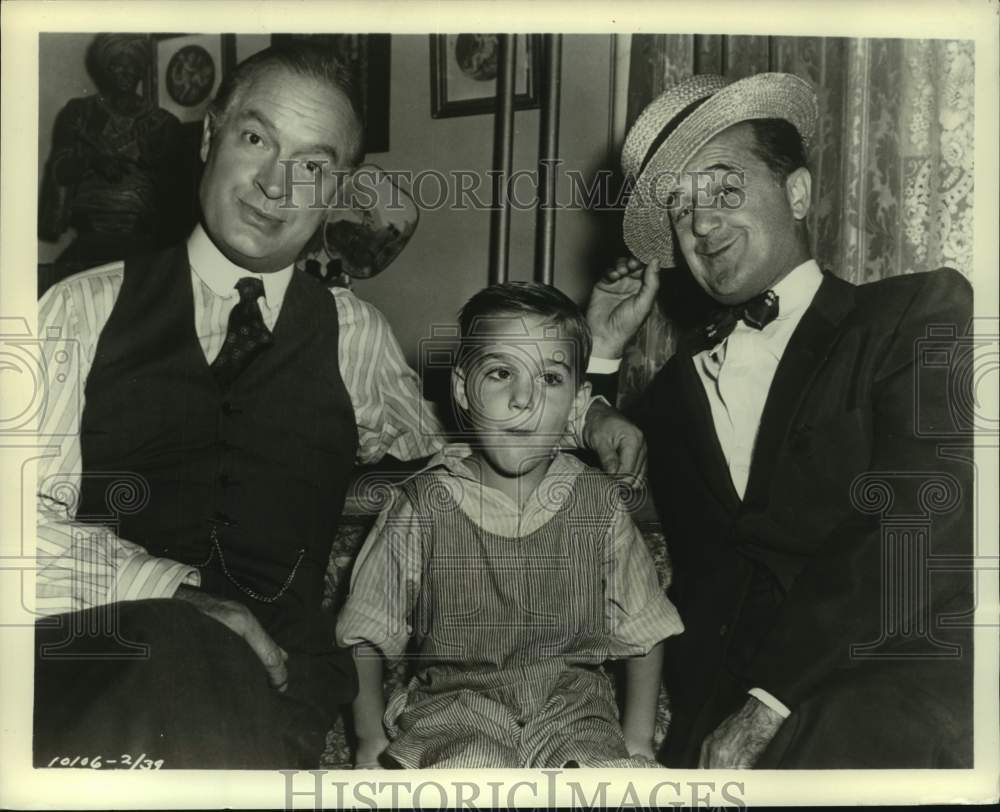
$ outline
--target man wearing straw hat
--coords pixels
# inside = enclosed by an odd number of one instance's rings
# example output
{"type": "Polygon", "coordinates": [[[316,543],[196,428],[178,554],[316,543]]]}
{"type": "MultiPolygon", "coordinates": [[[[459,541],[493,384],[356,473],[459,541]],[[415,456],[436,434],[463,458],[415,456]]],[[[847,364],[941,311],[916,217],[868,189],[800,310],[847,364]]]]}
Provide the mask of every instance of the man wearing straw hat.
{"type": "Polygon", "coordinates": [[[622,166],[635,184],[624,217],[624,241],[639,260],[620,261],[595,288],[589,312],[598,357],[616,359],[655,301],[660,267],[689,275],[708,296],[705,321],[680,334],[678,348],[630,412],[648,438],[651,487],[675,568],[670,592],[688,630],[667,643],[665,677],[674,716],[662,757],[669,766],[843,768],[967,767],[972,765],[971,650],[971,421],[961,406],[972,402],[960,368],[971,312],[971,289],[964,277],[950,269],[897,277],[858,287],[820,270],[810,251],[806,223],[812,191],[805,150],[816,129],[817,103],[811,86],[793,75],[771,73],[731,82],[720,76],[698,75],[668,89],[642,112],[625,141],[622,166]],[[920,351],[930,340],[935,354],[920,351]]]}

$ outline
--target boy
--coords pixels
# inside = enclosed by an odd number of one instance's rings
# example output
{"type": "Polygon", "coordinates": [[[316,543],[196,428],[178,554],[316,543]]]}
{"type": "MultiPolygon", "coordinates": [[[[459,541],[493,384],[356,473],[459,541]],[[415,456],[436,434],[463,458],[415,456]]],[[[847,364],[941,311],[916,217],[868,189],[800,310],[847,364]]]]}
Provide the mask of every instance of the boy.
{"type": "Polygon", "coordinates": [[[576,305],[552,287],[533,283],[510,283],[488,287],[470,299],[460,314],[461,345],[452,377],[453,397],[471,442],[447,445],[421,473],[403,483],[373,529],[356,562],[350,595],[336,627],[339,643],[354,646],[361,690],[353,706],[359,743],[356,768],[378,767],[380,761],[408,768],[431,767],[655,766],[652,737],[661,670],[661,640],[683,630],[676,611],[660,589],[646,545],[619,501],[621,491],[613,481],[558,450],[560,442],[587,404],[590,388],[583,380],[591,345],[590,329],[576,305]],[[386,710],[382,689],[382,658],[401,657],[410,639],[417,672],[407,688],[394,693],[386,710]],[[625,714],[620,726],[612,686],[600,663],[610,657],[628,657],[625,714]]]}

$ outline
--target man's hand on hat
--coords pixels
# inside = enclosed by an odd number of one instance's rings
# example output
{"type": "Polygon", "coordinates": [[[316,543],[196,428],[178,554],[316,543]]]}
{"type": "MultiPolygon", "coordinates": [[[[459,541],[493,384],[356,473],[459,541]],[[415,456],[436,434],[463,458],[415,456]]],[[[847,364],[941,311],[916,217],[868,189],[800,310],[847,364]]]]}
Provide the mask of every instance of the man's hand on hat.
{"type": "Polygon", "coordinates": [[[286,663],[288,655],[267,633],[247,607],[236,601],[218,598],[197,588],[181,585],[173,597],[192,604],[204,614],[218,621],[244,639],[265,667],[269,679],[273,686],[282,692],[287,688],[288,674],[286,663]]]}
{"type": "Polygon", "coordinates": [[[655,260],[644,267],[641,261],[633,257],[618,259],[613,267],[608,269],[593,289],[586,315],[594,338],[592,355],[597,358],[616,359],[621,357],[625,346],[645,320],[653,306],[659,285],[658,264],[655,260]]]}
{"type": "Polygon", "coordinates": [[[740,710],[725,719],[703,742],[698,767],[711,769],[752,768],[777,732],[784,720],[781,714],[751,695],[740,710]]]}

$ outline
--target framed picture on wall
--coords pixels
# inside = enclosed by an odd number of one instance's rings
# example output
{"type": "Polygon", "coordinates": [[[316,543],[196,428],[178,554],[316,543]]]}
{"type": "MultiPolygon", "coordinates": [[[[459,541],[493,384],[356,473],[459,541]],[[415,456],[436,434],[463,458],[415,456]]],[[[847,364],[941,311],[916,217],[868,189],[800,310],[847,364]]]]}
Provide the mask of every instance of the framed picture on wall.
{"type": "MultiPolygon", "coordinates": [[[[494,112],[497,88],[498,52],[498,34],[432,34],[430,54],[432,118],[439,118],[488,113],[494,112]]],[[[515,62],[514,103],[515,109],[530,109],[539,107],[539,78],[541,71],[542,39],[540,35],[516,35],[515,40],[515,62]]]]}
{"type": "Polygon", "coordinates": [[[366,155],[388,151],[389,147],[390,34],[273,34],[271,40],[273,45],[285,45],[299,41],[310,41],[329,49],[351,72],[357,93],[357,99],[365,127],[365,142],[364,151],[366,155]]]}
{"type": "Polygon", "coordinates": [[[151,97],[158,106],[174,115],[184,124],[195,123],[200,124],[225,75],[235,67],[235,34],[153,34],[151,90],[151,97]]]}

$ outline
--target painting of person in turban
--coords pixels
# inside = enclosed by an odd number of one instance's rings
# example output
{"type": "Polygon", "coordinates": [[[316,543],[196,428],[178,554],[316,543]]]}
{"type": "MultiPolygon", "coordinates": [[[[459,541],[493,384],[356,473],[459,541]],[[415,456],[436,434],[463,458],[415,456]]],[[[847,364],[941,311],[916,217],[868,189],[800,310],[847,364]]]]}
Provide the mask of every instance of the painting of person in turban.
{"type": "Polygon", "coordinates": [[[176,117],[158,107],[137,91],[151,60],[149,37],[136,34],[97,34],[87,53],[87,67],[98,89],[98,94],[71,99],[57,115],[52,140],[52,150],[45,170],[40,197],[39,238],[55,242],[71,226],[77,237],[59,257],[59,276],[161,246],[175,238],[188,224],[181,222],[186,213],[179,204],[178,169],[180,165],[181,125],[176,117]]]}

